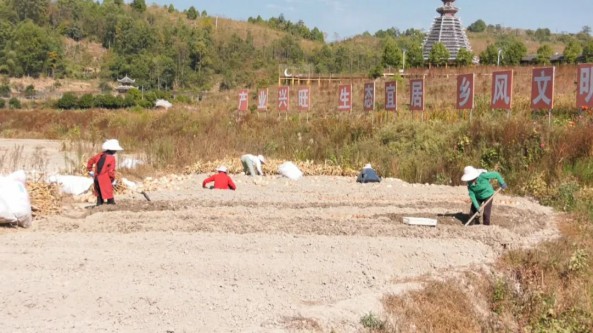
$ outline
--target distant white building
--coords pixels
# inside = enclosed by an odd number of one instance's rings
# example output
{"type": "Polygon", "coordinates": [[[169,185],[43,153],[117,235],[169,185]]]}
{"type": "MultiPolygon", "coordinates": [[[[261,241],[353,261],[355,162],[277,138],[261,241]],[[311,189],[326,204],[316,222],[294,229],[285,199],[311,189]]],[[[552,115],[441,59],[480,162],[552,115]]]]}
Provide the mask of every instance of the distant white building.
{"type": "Polygon", "coordinates": [[[456,0],[441,0],[444,5],[436,9],[440,16],[435,18],[429,34],[427,36],[424,42],[423,49],[423,56],[426,61],[429,58],[433,45],[439,42],[443,44],[449,52],[450,56],[449,60],[453,61],[457,59],[457,54],[460,49],[464,48],[471,52],[472,51],[470,43],[460,19],[456,15],[458,8],[453,4],[456,0]]]}

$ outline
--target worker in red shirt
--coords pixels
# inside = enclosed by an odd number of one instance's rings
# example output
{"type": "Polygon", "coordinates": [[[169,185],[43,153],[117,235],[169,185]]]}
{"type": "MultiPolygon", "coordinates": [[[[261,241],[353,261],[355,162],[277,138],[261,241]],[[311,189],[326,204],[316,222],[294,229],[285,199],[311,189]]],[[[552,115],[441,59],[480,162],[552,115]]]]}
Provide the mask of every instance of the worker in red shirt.
{"type": "Polygon", "coordinates": [[[97,206],[101,205],[105,203],[110,204],[115,204],[113,192],[113,187],[115,180],[116,161],[114,156],[117,152],[123,150],[117,139],[112,139],[104,142],[102,146],[102,152],[89,159],[87,163],[87,170],[94,181],[94,192],[97,197],[97,206]]]}
{"type": "Polygon", "coordinates": [[[210,188],[219,189],[227,189],[236,190],[236,186],[232,180],[227,174],[228,170],[225,166],[219,166],[216,170],[218,173],[211,176],[204,180],[202,184],[203,188],[206,188],[206,184],[210,182],[214,181],[214,186],[210,188]]]}

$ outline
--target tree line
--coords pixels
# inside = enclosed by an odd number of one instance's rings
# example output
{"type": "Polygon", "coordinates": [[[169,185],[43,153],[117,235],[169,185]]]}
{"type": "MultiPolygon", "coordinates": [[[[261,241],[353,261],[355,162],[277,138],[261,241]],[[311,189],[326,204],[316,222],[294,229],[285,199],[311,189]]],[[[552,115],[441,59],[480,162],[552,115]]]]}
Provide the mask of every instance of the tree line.
{"type": "MultiPolygon", "coordinates": [[[[387,69],[433,65],[468,65],[475,55],[467,50],[460,51],[455,64],[451,63],[447,49],[437,43],[427,60],[423,58],[422,47],[425,36],[423,31],[412,29],[401,31],[391,28],[326,44],[324,34],[317,28],[310,29],[301,21],[294,23],[281,16],[265,20],[260,17],[250,18],[244,25],[260,25],[283,32],[278,36],[270,37],[254,35],[256,30],[236,31],[229,34],[220,33],[214,18],[192,6],[188,10],[178,11],[173,5],[147,6],[145,0],[133,0],[127,4],[122,0],[0,0],[0,75],[65,78],[84,78],[92,55],[78,59],[69,54],[72,43],[87,42],[100,45],[104,51],[96,65],[100,79],[111,82],[126,75],[133,77],[144,90],[169,90],[176,89],[198,91],[214,89],[266,86],[276,81],[279,65],[307,66],[312,74],[347,73],[360,75],[379,76],[387,69]]],[[[521,37],[503,29],[492,35],[494,40],[480,56],[481,63],[492,64],[501,59],[503,65],[516,65],[526,55],[527,49],[521,37]]],[[[565,62],[593,61],[593,43],[589,33],[557,36],[544,29],[533,32],[534,36],[549,40],[559,39],[565,45],[565,62]]],[[[537,58],[543,63],[550,60],[551,47],[543,42],[537,58]]]]}

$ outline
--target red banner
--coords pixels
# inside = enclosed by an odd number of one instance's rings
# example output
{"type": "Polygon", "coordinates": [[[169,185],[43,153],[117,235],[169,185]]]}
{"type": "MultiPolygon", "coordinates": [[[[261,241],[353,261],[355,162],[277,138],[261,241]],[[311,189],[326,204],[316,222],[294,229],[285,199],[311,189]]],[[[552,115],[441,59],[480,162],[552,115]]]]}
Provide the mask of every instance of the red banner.
{"type": "Polygon", "coordinates": [[[501,109],[510,110],[512,106],[512,92],[513,74],[512,69],[508,71],[493,72],[492,77],[492,87],[491,92],[492,96],[491,103],[491,109],[501,109]]]}
{"type": "Polygon", "coordinates": [[[461,110],[474,109],[475,84],[475,76],[472,72],[472,74],[465,74],[457,76],[457,101],[456,105],[457,109],[461,110]]]}
{"type": "Polygon", "coordinates": [[[578,68],[578,75],[577,98],[577,107],[581,108],[584,107],[593,108],[593,64],[581,64],[578,68]]]}
{"type": "Polygon", "coordinates": [[[544,68],[537,68],[533,69],[532,76],[531,106],[535,110],[549,110],[553,109],[554,99],[555,71],[555,67],[546,67],[544,68]]]}
{"type": "Polygon", "coordinates": [[[239,100],[238,111],[245,112],[248,110],[248,90],[244,89],[243,89],[241,90],[240,90],[238,98],[239,100]]]}
{"type": "Polygon", "coordinates": [[[397,111],[397,82],[393,81],[394,82],[385,82],[385,110],[388,111],[397,111]]]}
{"type": "Polygon", "coordinates": [[[310,88],[308,87],[303,87],[298,89],[298,110],[301,111],[305,111],[305,112],[310,110],[310,100],[311,102],[310,95],[310,88]]]}
{"type": "Polygon", "coordinates": [[[375,84],[374,82],[364,83],[364,92],[363,103],[364,111],[373,111],[375,107],[375,84]]]}
{"type": "Polygon", "coordinates": [[[263,112],[267,111],[268,107],[268,100],[269,102],[268,95],[268,89],[262,89],[258,91],[258,104],[257,109],[262,112],[263,112]]]}
{"type": "Polygon", "coordinates": [[[286,112],[289,111],[289,87],[287,86],[282,86],[278,87],[278,110],[282,112],[286,112]]]}
{"type": "Polygon", "coordinates": [[[410,79],[410,111],[423,111],[425,106],[425,100],[424,95],[425,91],[424,86],[424,79],[410,79]]]}
{"type": "Polygon", "coordinates": [[[352,109],[352,86],[350,85],[339,85],[339,97],[338,110],[341,111],[346,111],[350,112],[352,109]]]}

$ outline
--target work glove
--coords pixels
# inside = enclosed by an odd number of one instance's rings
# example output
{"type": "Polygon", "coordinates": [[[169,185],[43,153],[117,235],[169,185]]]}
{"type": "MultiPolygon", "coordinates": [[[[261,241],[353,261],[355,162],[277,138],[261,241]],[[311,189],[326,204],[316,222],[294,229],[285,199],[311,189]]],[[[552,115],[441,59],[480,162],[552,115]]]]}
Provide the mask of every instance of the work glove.
{"type": "Polygon", "coordinates": [[[117,184],[117,180],[113,180],[112,182],[112,186],[116,186],[117,184]]]}
{"type": "Polygon", "coordinates": [[[93,171],[91,171],[87,174],[91,177],[94,178],[95,174],[93,171]]]}
{"type": "Polygon", "coordinates": [[[503,191],[507,189],[508,187],[506,183],[502,183],[504,184],[501,184],[501,188],[503,191]]]}

